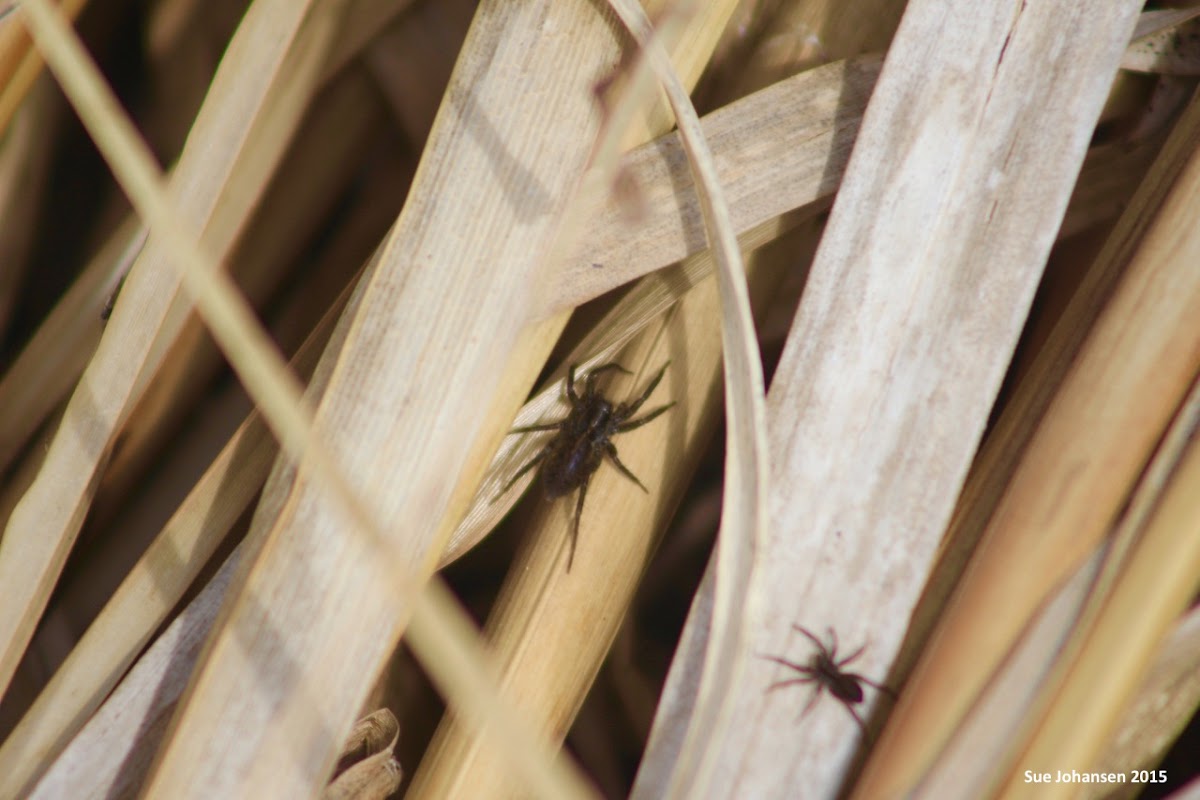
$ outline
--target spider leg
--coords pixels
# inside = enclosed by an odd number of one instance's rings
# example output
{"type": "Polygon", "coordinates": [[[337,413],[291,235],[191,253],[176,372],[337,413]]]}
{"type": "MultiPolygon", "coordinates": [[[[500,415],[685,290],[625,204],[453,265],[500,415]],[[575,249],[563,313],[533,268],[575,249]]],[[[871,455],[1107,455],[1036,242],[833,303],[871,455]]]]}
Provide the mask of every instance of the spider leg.
{"type": "Polygon", "coordinates": [[[830,638],[831,644],[830,648],[828,652],[831,661],[837,662],[836,656],[839,644],[836,632],[831,626],[827,626],[827,632],[830,638]]]}
{"type": "Polygon", "coordinates": [[[520,469],[505,485],[495,496],[492,501],[493,502],[508,491],[520,478],[532,469],[543,460],[547,453],[547,449],[543,449],[520,469]]]}
{"type": "Polygon", "coordinates": [[[865,644],[845,658],[835,662],[836,665],[839,669],[849,664],[858,658],[865,649],[865,644]]]}
{"type": "Polygon", "coordinates": [[[846,673],[846,676],[851,678],[861,683],[864,683],[888,695],[894,700],[897,698],[897,692],[891,688],[883,684],[878,683],[860,674],[854,673],[846,673]]]}
{"type": "Polygon", "coordinates": [[[764,692],[767,693],[786,686],[811,683],[814,679],[812,678],[801,678],[797,679],[786,679],[770,684],[764,692]]]}
{"type": "Polygon", "coordinates": [[[625,368],[616,362],[611,362],[595,367],[588,372],[586,380],[585,390],[585,394],[590,396],[595,394],[595,378],[600,374],[607,371],[618,371],[625,374],[633,374],[625,368]]]}
{"type": "Polygon", "coordinates": [[[579,402],[580,398],[576,393],[574,388],[576,364],[571,364],[568,369],[566,389],[568,397],[572,404],[573,405],[579,402]]]}
{"type": "Polygon", "coordinates": [[[649,493],[647,488],[619,459],[616,448],[610,441],[606,446],[606,453],[620,471],[627,477],[637,484],[644,492],[649,493]]]}
{"type": "Polygon", "coordinates": [[[572,565],[577,543],[581,516],[588,487],[590,478],[582,483],[579,490],[571,532],[569,555],[567,569],[568,573],[572,565]]]}
{"type": "Polygon", "coordinates": [[[557,422],[545,423],[527,426],[522,426],[511,429],[506,435],[510,435],[520,433],[554,430],[560,428],[561,421],[557,422]]]}
{"type": "Polygon", "coordinates": [[[756,654],[758,658],[771,661],[780,665],[785,666],[801,674],[809,676],[810,681],[813,676],[813,671],[811,667],[793,662],[778,656],[768,655],[756,654]]]}
{"type": "Polygon", "coordinates": [[[677,404],[674,401],[654,409],[639,419],[627,421],[621,424],[616,428],[616,432],[621,433],[635,429],[651,421],[677,404]]]}
{"type": "Polygon", "coordinates": [[[828,654],[829,652],[823,642],[808,630],[800,625],[793,624],[792,627],[796,631],[801,633],[812,641],[819,651],[828,654]]]}
{"type": "Polygon", "coordinates": [[[651,380],[647,387],[639,398],[631,403],[627,404],[622,404],[619,411],[625,416],[633,416],[644,403],[648,399],[662,379],[668,366],[672,363],[668,360],[651,380]]]}
{"type": "Polygon", "coordinates": [[[847,703],[843,703],[847,710],[855,720],[863,734],[864,738],[871,739],[864,721],[855,709],[847,703]]]}
{"type": "Polygon", "coordinates": [[[815,706],[819,699],[824,688],[823,684],[817,682],[814,689],[811,694],[810,698],[804,707],[797,719],[802,719],[808,715],[815,706]]]}

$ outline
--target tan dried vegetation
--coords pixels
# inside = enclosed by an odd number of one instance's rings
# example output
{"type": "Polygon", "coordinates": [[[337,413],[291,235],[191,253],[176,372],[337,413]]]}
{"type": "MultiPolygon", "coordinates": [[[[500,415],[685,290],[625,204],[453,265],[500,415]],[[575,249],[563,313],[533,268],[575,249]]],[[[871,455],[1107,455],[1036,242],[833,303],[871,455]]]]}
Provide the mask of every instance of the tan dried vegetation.
{"type": "Polygon", "coordinates": [[[833,0],[217,0],[19,0],[0,21],[0,800],[21,797],[813,797],[1133,797],[1145,787],[1054,782],[1058,772],[1142,774],[1184,797],[1195,774],[1200,673],[1200,228],[1199,30],[1186,3],[1148,10],[1131,0],[998,4],[833,0]],[[507,493],[499,492],[551,435],[505,432],[563,416],[565,374],[616,361],[601,390],[619,402],[670,361],[650,406],[674,401],[670,412],[615,441],[648,493],[605,464],[590,483],[573,567],[566,567],[574,500],[544,501],[533,470],[507,493]],[[764,691],[786,674],[765,654],[807,663],[812,645],[795,626],[836,633],[855,671],[898,691],[866,693],[868,736],[828,693],[801,718],[809,687],[764,691]]]}

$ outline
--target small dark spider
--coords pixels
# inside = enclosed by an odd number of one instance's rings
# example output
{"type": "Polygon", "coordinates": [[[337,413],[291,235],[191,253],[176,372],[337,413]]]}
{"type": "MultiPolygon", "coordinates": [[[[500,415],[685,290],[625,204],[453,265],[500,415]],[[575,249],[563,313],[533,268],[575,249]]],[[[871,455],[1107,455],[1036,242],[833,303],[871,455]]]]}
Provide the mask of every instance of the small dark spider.
{"type": "Polygon", "coordinates": [[[841,660],[837,659],[838,640],[833,628],[827,628],[832,643],[828,647],[804,627],[793,625],[794,629],[810,639],[817,649],[807,664],[799,664],[777,656],[759,656],[787,667],[804,676],[776,682],[768,687],[768,692],[788,685],[810,683],[815,683],[815,689],[801,714],[801,718],[808,714],[820,697],[822,691],[826,690],[844,705],[866,735],[866,725],[854,707],[864,700],[862,684],[867,684],[895,698],[893,690],[856,673],[844,672],[843,668],[859,657],[865,649],[865,645],[841,660]]]}
{"type": "Polygon", "coordinates": [[[575,364],[568,368],[566,392],[571,408],[566,418],[556,422],[514,428],[509,434],[551,430],[557,431],[537,455],[524,465],[500,491],[497,497],[505,493],[528,471],[541,463],[541,479],[545,497],[550,500],[566,495],[575,489],[579,490],[572,527],[567,570],[572,565],[584,501],[590,480],[606,455],[619,471],[648,493],[648,488],[620,461],[616,448],[611,441],[612,436],[635,429],[651,421],[673,406],[674,402],[655,408],[636,420],[632,418],[650,396],[665,374],[669,362],[663,366],[636,400],[615,406],[596,389],[595,380],[600,373],[612,370],[632,374],[616,363],[608,363],[594,368],[587,373],[582,396],[575,393],[575,364]]]}

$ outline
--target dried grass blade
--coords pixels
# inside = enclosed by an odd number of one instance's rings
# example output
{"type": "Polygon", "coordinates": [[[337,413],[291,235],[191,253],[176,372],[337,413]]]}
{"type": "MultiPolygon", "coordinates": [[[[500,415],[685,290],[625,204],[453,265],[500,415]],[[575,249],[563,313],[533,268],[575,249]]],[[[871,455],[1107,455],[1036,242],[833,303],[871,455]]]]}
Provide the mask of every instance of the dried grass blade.
{"type": "MultiPolygon", "coordinates": [[[[31,46],[31,41],[23,26],[12,17],[20,3],[13,0],[0,9],[0,88],[0,131],[6,131],[10,123],[44,66],[41,54],[31,46]]],[[[88,0],[62,0],[59,7],[70,20],[76,19],[86,5],[88,0]]]]}
{"type": "MultiPolygon", "coordinates": [[[[103,119],[106,126],[89,126],[94,139],[111,162],[138,209],[156,230],[177,246],[176,257],[184,264],[184,276],[214,334],[286,446],[293,452],[305,454],[305,462],[315,478],[327,486],[365,538],[353,543],[374,551],[382,545],[390,556],[382,566],[374,556],[369,566],[370,583],[381,588],[385,607],[394,610],[413,588],[411,581],[400,580],[400,563],[395,550],[357,500],[340,473],[333,469],[327,451],[316,441],[295,381],[273,354],[261,329],[223,274],[216,271],[171,209],[149,154],[138,142],[127,119],[119,115],[115,101],[104,89],[66,25],[40,0],[31,0],[25,6],[33,18],[40,44],[74,102],[83,105],[85,122],[103,119]]],[[[499,738],[520,764],[537,766],[529,777],[545,796],[580,797],[580,782],[563,778],[562,767],[546,766],[535,757],[526,758],[524,752],[538,754],[544,751],[532,743],[532,737],[511,720],[499,738]]],[[[188,772],[198,764],[187,755],[177,764],[170,757],[181,750],[178,732],[148,791],[152,794],[158,791],[208,793],[214,790],[214,780],[235,777],[221,772],[218,763],[201,762],[198,766],[211,772],[212,780],[175,779],[170,767],[188,772]]],[[[446,638],[443,627],[450,627],[443,597],[438,603],[418,604],[419,613],[442,611],[442,618],[428,627],[437,631],[429,639],[416,639],[413,646],[437,667],[436,659],[457,655],[462,659],[463,636],[446,638]]],[[[476,673],[458,671],[455,691],[473,691],[475,696],[488,696],[488,683],[476,673]]],[[[293,738],[295,730],[276,730],[275,745],[281,737],[293,738]]],[[[305,783],[312,777],[313,763],[296,765],[306,771],[305,783]]],[[[278,789],[279,774],[271,770],[270,783],[278,789]]],[[[501,304],[514,327],[508,306],[501,304]]],[[[200,733],[209,745],[215,740],[200,733]]]]}
{"type": "MultiPolygon", "coordinates": [[[[762,369],[741,256],[713,160],[697,115],[665,52],[640,6],[626,0],[610,1],[653,67],[666,92],[688,154],[716,264],[721,300],[727,418],[727,449],[722,518],[717,547],[716,592],[708,650],[696,692],[696,701],[686,738],[672,766],[665,797],[693,796],[704,783],[718,756],[715,746],[744,657],[745,625],[752,609],[752,578],[756,555],[765,533],[767,487],[765,402],[762,369]]],[[[689,6],[681,2],[676,14],[689,6]]]]}
{"type": "MultiPolygon", "coordinates": [[[[1123,578],[1131,556],[1153,517],[1166,485],[1173,477],[1189,444],[1190,435],[1200,417],[1199,389],[1177,416],[1172,432],[1164,439],[1110,538],[1097,544],[1092,553],[1035,616],[1022,635],[960,725],[952,742],[925,778],[914,796],[934,799],[958,792],[974,797],[994,797],[1015,768],[1025,744],[1036,731],[1039,721],[1058,696],[1088,637],[1109,604],[1114,585],[1123,578]]],[[[1094,724],[1080,726],[1087,736],[1101,737],[1094,724]]],[[[1112,702],[1105,694],[1101,706],[1112,702]]],[[[1087,764],[1074,764],[1074,768],[1086,769],[1087,764]]],[[[1069,771],[1070,765],[1064,761],[1061,768],[1069,771]]]]}
{"type": "MultiPolygon", "coordinates": [[[[97,479],[119,429],[182,323],[169,313],[178,296],[179,275],[162,265],[164,245],[181,235],[172,215],[154,205],[141,210],[166,220],[158,238],[140,256],[122,290],[124,302],[119,304],[98,350],[74,394],[36,479],[13,511],[0,544],[0,581],[10,588],[11,603],[0,609],[0,687],[6,686],[38,619],[86,514],[97,479]]],[[[262,15],[274,9],[261,2],[246,17],[229,51],[171,183],[181,205],[221,252],[230,246],[248,207],[258,197],[308,97],[331,26],[328,14],[307,14],[308,4],[283,2],[264,30],[262,15]],[[257,69],[253,80],[246,79],[237,68],[257,69]],[[262,115],[245,117],[248,108],[262,115]]],[[[85,99],[88,107],[81,116],[103,152],[134,155],[141,163],[133,193],[139,201],[161,191],[147,175],[158,175],[152,155],[101,81],[85,70],[89,60],[56,10],[49,11],[44,0],[22,4],[21,18],[37,29],[41,51],[54,60],[56,74],[74,100],[85,99]],[[40,39],[45,30],[58,33],[54,40],[40,39]]]]}
{"type": "MultiPolygon", "coordinates": [[[[186,591],[260,490],[279,449],[262,419],[255,413],[243,423],[132,569],[32,705],[0,747],[0,797],[21,796],[58,755],[110,692],[186,591]]],[[[299,375],[310,375],[347,297],[340,298],[292,362],[299,375]]],[[[182,685],[191,669],[182,669],[178,659],[167,662],[180,673],[175,682],[182,685]]]]}
{"type": "Polygon", "coordinates": [[[1194,154],[1200,111],[1195,102],[1178,126],[1058,330],[1047,358],[1025,378],[1029,386],[997,428],[996,442],[955,526],[982,529],[982,541],[880,744],[880,761],[868,763],[860,792],[895,792],[917,780],[949,738],[976,694],[1042,600],[1087,556],[1105,534],[1197,368],[1200,332],[1192,311],[1200,302],[1200,275],[1192,268],[1200,238],[1190,234],[1200,185],[1200,163],[1194,154]],[[1100,307],[1104,311],[1074,363],[1070,361],[1076,342],[1100,307]],[[1119,289],[1105,304],[1115,276],[1125,267],[1119,289]]]}
{"type": "Polygon", "coordinates": [[[1166,638],[1122,720],[1120,727],[1111,738],[1107,750],[1097,763],[1101,770],[1124,772],[1136,768],[1146,768],[1158,763],[1189,722],[1200,705],[1200,606],[1185,614],[1166,638]]]}
{"type": "Polygon", "coordinates": [[[145,243],[145,230],[134,217],[125,221],[92,259],[0,379],[0,407],[6,410],[0,418],[0,470],[6,469],[26,442],[74,386],[96,347],[103,329],[102,310],[145,243]]]}
{"type": "MultiPolygon", "coordinates": [[[[771,392],[772,466],[771,532],[759,571],[775,614],[756,625],[754,651],[777,654],[804,640],[789,625],[836,629],[847,649],[867,646],[857,670],[877,680],[897,648],[1008,360],[1136,10],[1129,2],[1100,19],[1077,2],[947,15],[939,2],[910,1],[870,103],[771,392]],[[1047,124],[1066,133],[1050,142],[1032,132],[1047,124]],[[1060,15],[1083,21],[1064,40],[1060,15]]],[[[813,796],[836,795],[859,731],[840,703],[819,704],[800,727],[794,703],[763,691],[778,675],[769,663],[759,662],[737,693],[720,768],[702,792],[708,796],[773,796],[794,791],[799,782],[813,796]]]]}
{"type": "MultiPolygon", "coordinates": [[[[1154,505],[1127,558],[1121,558],[1119,574],[1094,613],[1095,624],[1081,627],[1086,632],[1077,657],[1070,661],[1049,709],[1015,765],[1000,797],[1023,796],[1028,790],[1024,775],[1026,769],[1038,773],[1092,769],[1162,638],[1170,626],[1188,606],[1200,582],[1200,467],[1200,386],[1196,381],[1141,489],[1143,505],[1154,505]]],[[[1054,782],[1043,788],[1047,797],[1074,797],[1078,789],[1070,782],[1054,782]]]]}
{"type": "MultiPolygon", "coordinates": [[[[705,139],[710,145],[735,232],[741,236],[779,216],[800,209],[794,221],[824,211],[837,188],[881,64],[880,57],[870,56],[823,66],[783,80],[705,116],[701,122],[705,139]]],[[[645,212],[632,222],[624,209],[608,199],[607,193],[598,193],[588,214],[589,229],[557,278],[546,310],[571,308],[654,270],[707,250],[701,199],[693,189],[680,134],[675,131],[630,152],[622,159],[622,169],[638,187],[645,212]]]]}

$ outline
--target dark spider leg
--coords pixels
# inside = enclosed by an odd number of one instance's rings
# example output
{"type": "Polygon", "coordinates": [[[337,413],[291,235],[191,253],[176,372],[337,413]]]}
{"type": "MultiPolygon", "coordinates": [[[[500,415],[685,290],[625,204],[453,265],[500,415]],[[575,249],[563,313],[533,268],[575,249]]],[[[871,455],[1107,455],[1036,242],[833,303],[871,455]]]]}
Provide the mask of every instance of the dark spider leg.
{"type": "Polygon", "coordinates": [[[793,685],[805,684],[813,682],[815,678],[800,678],[798,679],[788,679],[776,682],[768,686],[764,693],[768,693],[782,687],[793,685]]]}
{"type": "Polygon", "coordinates": [[[590,477],[581,484],[572,526],[570,544],[567,572],[570,572],[577,544],[580,521],[588,486],[590,482],[590,477]]]}
{"type": "Polygon", "coordinates": [[[508,491],[522,476],[528,472],[543,460],[547,451],[544,449],[519,470],[510,480],[495,496],[492,501],[493,502],[508,491]]]}
{"type": "Polygon", "coordinates": [[[876,682],[860,674],[854,673],[846,673],[847,676],[861,683],[864,683],[888,695],[894,700],[898,697],[895,690],[885,685],[876,682]]]}
{"type": "Polygon", "coordinates": [[[821,692],[826,688],[819,680],[816,686],[812,691],[812,696],[808,698],[808,702],[804,704],[804,708],[795,719],[803,719],[809,715],[813,708],[821,698],[821,692]]]}
{"type": "Polygon", "coordinates": [[[865,649],[865,644],[855,651],[849,656],[843,659],[834,662],[836,667],[840,669],[857,659],[865,649]]]}
{"type": "Polygon", "coordinates": [[[552,430],[557,429],[561,427],[561,421],[557,422],[545,423],[527,426],[522,426],[511,429],[506,435],[510,435],[518,433],[522,433],[552,430]]]}
{"type": "Polygon", "coordinates": [[[619,425],[616,429],[616,433],[623,433],[640,427],[651,421],[677,404],[673,401],[649,412],[644,416],[636,420],[630,420],[619,425]]]}
{"type": "Polygon", "coordinates": [[[862,732],[864,737],[870,742],[870,736],[864,721],[854,708],[848,704],[842,703],[854,719],[862,732]]]}
{"type": "Polygon", "coordinates": [[[619,412],[622,416],[629,417],[636,413],[653,392],[662,379],[668,366],[670,365],[670,360],[663,365],[637,400],[630,404],[622,404],[619,409],[619,412]]]}
{"type": "Polygon", "coordinates": [[[576,366],[575,364],[571,364],[568,369],[566,389],[568,398],[573,406],[578,403],[580,399],[574,389],[575,370],[576,366]]]}
{"type": "Polygon", "coordinates": [[[605,364],[595,367],[588,372],[585,385],[585,395],[590,396],[595,395],[595,377],[603,372],[615,370],[625,374],[632,374],[631,372],[616,362],[610,362],[605,364]]]}
{"type": "Polygon", "coordinates": [[[823,642],[820,640],[813,634],[802,626],[793,623],[792,628],[801,633],[812,641],[819,651],[825,653],[827,656],[831,654],[826,648],[823,642]]]}
{"type": "Polygon", "coordinates": [[[789,668],[799,673],[811,676],[813,671],[809,666],[790,661],[782,657],[770,655],[756,654],[757,657],[789,668]]]}
{"type": "Polygon", "coordinates": [[[621,462],[618,456],[616,448],[610,441],[606,446],[606,453],[620,471],[627,477],[637,484],[645,493],[649,494],[647,487],[621,462]]]}

